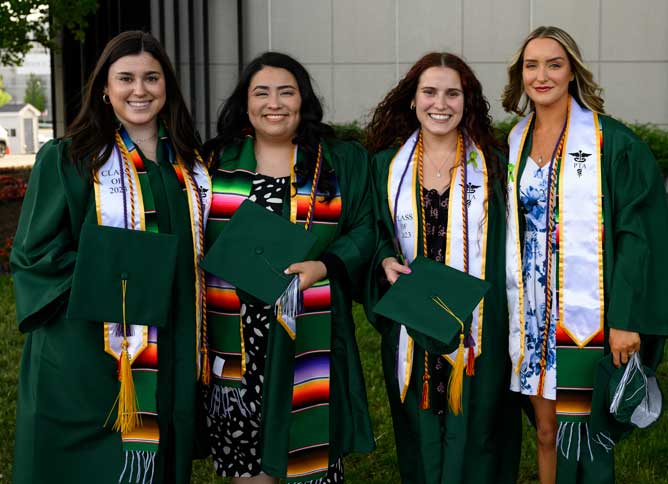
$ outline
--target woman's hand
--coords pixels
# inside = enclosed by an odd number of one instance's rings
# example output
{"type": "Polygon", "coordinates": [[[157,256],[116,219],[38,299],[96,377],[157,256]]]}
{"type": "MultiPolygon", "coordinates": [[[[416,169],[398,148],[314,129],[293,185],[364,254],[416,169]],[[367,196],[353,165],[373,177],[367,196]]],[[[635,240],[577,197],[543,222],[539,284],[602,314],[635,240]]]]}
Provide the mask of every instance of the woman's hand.
{"type": "Polygon", "coordinates": [[[300,279],[300,290],[304,290],[309,288],[316,282],[327,277],[327,269],[324,263],[320,261],[304,261],[292,264],[284,271],[287,274],[298,274],[300,279]]]}
{"type": "Polygon", "coordinates": [[[640,349],[640,337],[638,333],[634,332],[610,328],[609,335],[609,344],[613,359],[613,364],[617,367],[627,363],[632,355],[640,349]]]}
{"type": "Polygon", "coordinates": [[[386,277],[390,284],[394,284],[400,275],[401,274],[411,274],[411,269],[406,265],[402,264],[394,257],[387,257],[380,263],[385,273],[386,277]]]}

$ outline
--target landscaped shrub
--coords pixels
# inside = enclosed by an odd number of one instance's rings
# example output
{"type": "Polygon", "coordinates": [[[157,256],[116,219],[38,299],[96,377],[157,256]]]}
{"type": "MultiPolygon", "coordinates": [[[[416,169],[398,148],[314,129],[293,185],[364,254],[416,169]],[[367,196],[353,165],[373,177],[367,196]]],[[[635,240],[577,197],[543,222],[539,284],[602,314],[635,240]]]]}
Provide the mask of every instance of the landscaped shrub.
{"type": "Polygon", "coordinates": [[[17,225],[22,204],[31,170],[30,168],[0,168],[0,274],[9,272],[8,259],[17,225]]]}
{"type": "MultiPolygon", "coordinates": [[[[668,176],[668,130],[651,124],[626,123],[628,127],[632,130],[647,144],[654,155],[661,169],[664,176],[668,176]]],[[[365,133],[363,128],[356,122],[344,124],[335,124],[333,125],[337,138],[344,140],[353,140],[364,144],[365,140],[365,133]]],[[[517,116],[493,123],[494,136],[506,147],[508,135],[511,129],[519,120],[517,116]]]]}
{"type": "Polygon", "coordinates": [[[12,246],[13,241],[13,237],[7,237],[4,241],[0,241],[0,274],[5,273],[9,273],[10,270],[9,265],[9,257],[12,246]]]}
{"type": "Polygon", "coordinates": [[[23,200],[27,186],[27,181],[19,177],[5,176],[0,175],[0,202],[18,200],[23,200]]]}
{"type": "Polygon", "coordinates": [[[629,127],[642,139],[646,142],[654,155],[661,169],[664,176],[668,176],[668,130],[660,128],[651,124],[630,124],[629,127]]]}

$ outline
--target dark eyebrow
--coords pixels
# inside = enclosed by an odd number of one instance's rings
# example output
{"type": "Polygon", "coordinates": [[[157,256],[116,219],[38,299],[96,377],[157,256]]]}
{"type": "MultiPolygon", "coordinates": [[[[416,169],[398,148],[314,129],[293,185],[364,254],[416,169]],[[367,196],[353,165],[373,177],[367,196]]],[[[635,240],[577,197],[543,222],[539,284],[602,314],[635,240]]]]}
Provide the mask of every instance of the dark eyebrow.
{"type": "MultiPolygon", "coordinates": [[[[560,56],[552,58],[546,60],[546,62],[551,62],[559,60],[564,61],[565,61],[565,58],[563,56],[560,56]]],[[[524,62],[537,62],[537,60],[535,59],[526,58],[525,57],[524,62]]]]}
{"type": "MultiPolygon", "coordinates": [[[[297,87],[293,85],[281,85],[277,86],[278,91],[279,90],[288,89],[297,89],[297,87]]],[[[258,85],[253,88],[251,92],[258,90],[269,90],[270,88],[269,86],[263,85],[258,85]]]]}
{"type": "MultiPolygon", "coordinates": [[[[127,75],[132,76],[136,74],[132,72],[120,71],[121,72],[117,72],[116,75],[127,75]]],[[[142,74],[145,75],[160,75],[160,72],[158,71],[149,71],[147,72],[142,74]]]]}

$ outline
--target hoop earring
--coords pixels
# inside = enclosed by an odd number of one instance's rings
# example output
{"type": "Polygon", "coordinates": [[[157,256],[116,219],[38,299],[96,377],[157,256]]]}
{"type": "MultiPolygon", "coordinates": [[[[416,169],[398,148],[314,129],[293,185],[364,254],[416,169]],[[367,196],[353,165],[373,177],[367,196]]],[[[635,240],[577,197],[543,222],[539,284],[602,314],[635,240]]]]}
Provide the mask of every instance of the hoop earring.
{"type": "Polygon", "coordinates": [[[109,96],[105,93],[103,93],[102,98],[102,99],[105,104],[110,104],[110,100],[109,96]]]}
{"type": "Polygon", "coordinates": [[[411,110],[415,110],[416,106],[414,102],[415,101],[411,101],[410,108],[411,110]]]}

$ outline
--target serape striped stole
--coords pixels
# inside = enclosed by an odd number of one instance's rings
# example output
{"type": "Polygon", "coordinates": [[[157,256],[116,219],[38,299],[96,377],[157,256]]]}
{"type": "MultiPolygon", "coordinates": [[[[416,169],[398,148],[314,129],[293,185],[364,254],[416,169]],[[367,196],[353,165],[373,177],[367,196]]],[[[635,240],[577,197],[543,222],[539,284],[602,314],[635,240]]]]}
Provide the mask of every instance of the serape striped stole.
{"type": "MultiPolygon", "coordinates": [[[[287,448],[283,475],[290,483],[314,480],[326,475],[329,464],[329,409],[331,322],[331,289],[329,279],[324,279],[303,292],[303,308],[296,318],[296,338],[282,349],[281,357],[294,358],[292,376],[281,375],[280,380],[292,385],[291,404],[276,402],[278,407],[290,409],[289,414],[276,416],[289,421],[287,435],[266,435],[264,448],[287,448]]],[[[209,349],[212,356],[212,395],[209,412],[215,415],[227,415],[230,401],[226,396],[229,391],[237,392],[236,402],[241,402],[239,390],[246,363],[243,336],[243,323],[240,313],[241,303],[234,286],[212,275],[207,273],[207,306],[209,326],[209,349]]],[[[211,246],[242,202],[250,196],[256,164],[253,151],[253,140],[249,137],[242,145],[240,155],[234,166],[225,163],[213,173],[213,201],[206,234],[206,248],[211,246]]],[[[317,191],[312,216],[311,231],[318,236],[317,248],[319,254],[327,247],[335,235],[341,211],[341,198],[338,186],[336,195],[330,202],[324,202],[322,194],[317,191]]],[[[313,179],[296,189],[293,165],[290,188],[291,195],[283,215],[302,227],[306,222],[311,202],[313,179]]],[[[285,331],[274,318],[270,331],[285,331]]],[[[265,388],[275,383],[270,375],[265,374],[265,388]]],[[[323,166],[327,159],[327,152],[323,149],[323,166]]],[[[263,406],[273,406],[275,402],[263,402],[263,406]]]]}
{"type": "MultiPolygon", "coordinates": [[[[570,99],[567,119],[564,131],[564,150],[554,161],[556,183],[548,197],[555,193],[553,210],[556,230],[556,240],[553,248],[556,262],[552,269],[556,282],[554,302],[557,309],[557,321],[547,320],[547,324],[556,324],[557,393],[556,409],[559,425],[557,439],[558,448],[565,457],[587,455],[593,460],[588,424],[597,362],[603,355],[604,333],[603,236],[604,228],[601,159],[602,136],[597,114],[580,107],[576,100],[570,99]],[[581,437],[586,439],[581,446],[581,437]]],[[[508,190],[509,211],[506,245],[506,280],[510,319],[509,348],[514,371],[511,376],[511,389],[519,391],[519,371],[525,356],[524,283],[522,273],[519,201],[519,183],[526,159],[524,147],[533,120],[533,112],[516,124],[509,136],[509,149],[508,190]]],[[[542,361],[541,382],[544,376],[545,369],[542,361]]]]}
{"type": "MultiPolygon", "coordinates": [[[[95,187],[95,198],[98,224],[136,230],[142,230],[158,233],[157,212],[149,178],[143,160],[126,131],[121,127],[117,133],[115,146],[112,155],[98,172],[95,187]]],[[[139,482],[152,482],[154,471],[154,461],[160,441],[157,400],[158,356],[158,329],[154,326],[128,324],[127,337],[129,345],[128,351],[137,402],[137,412],[140,416],[139,424],[132,429],[121,433],[122,446],[125,456],[125,461],[119,482],[135,479],[139,482]]],[[[197,167],[190,184],[186,183],[182,169],[175,158],[166,130],[160,125],[159,132],[159,143],[171,162],[182,189],[189,197],[203,197],[196,187],[208,188],[210,181],[202,166],[197,167]]],[[[104,327],[105,351],[118,360],[120,372],[120,350],[123,339],[123,323],[105,322],[104,327]]],[[[195,215],[191,209],[191,223],[198,226],[193,232],[201,232],[209,205],[201,198],[201,210],[195,215]]]]}

